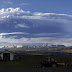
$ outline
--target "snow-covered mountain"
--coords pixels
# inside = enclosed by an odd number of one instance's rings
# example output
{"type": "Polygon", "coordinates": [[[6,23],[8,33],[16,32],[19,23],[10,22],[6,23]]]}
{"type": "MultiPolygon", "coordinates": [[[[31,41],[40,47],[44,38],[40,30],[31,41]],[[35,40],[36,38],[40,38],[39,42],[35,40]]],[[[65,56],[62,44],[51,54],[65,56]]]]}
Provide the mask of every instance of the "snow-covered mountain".
{"type": "Polygon", "coordinates": [[[22,9],[18,8],[10,8],[4,9],[4,8],[0,10],[0,45],[6,45],[13,44],[11,45],[15,44],[18,45],[16,44],[32,43],[45,43],[58,44],[62,44],[67,45],[67,46],[72,44],[72,37],[71,39],[72,33],[72,15],[62,14],[50,13],[46,13],[36,12],[32,13],[29,11],[23,11],[22,9]]]}

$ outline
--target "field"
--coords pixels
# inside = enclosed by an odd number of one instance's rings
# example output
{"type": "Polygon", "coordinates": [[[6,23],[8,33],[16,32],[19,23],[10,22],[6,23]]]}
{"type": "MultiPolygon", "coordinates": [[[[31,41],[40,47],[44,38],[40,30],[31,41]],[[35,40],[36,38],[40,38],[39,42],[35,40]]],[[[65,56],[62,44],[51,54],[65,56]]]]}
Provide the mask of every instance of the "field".
{"type": "MultiPolygon", "coordinates": [[[[16,55],[15,58],[15,60],[13,61],[4,62],[0,61],[0,71],[2,71],[6,70],[7,72],[10,71],[8,72],[12,71],[23,72],[25,71],[26,72],[65,72],[63,71],[68,72],[72,72],[72,67],[62,66],[63,67],[58,67],[54,68],[50,67],[41,68],[40,63],[41,61],[47,59],[48,55],[16,55]]],[[[63,63],[70,63],[68,62],[72,61],[72,57],[70,56],[65,56],[59,55],[61,56],[54,56],[55,60],[57,60],[60,64],[60,62],[63,63]]]]}

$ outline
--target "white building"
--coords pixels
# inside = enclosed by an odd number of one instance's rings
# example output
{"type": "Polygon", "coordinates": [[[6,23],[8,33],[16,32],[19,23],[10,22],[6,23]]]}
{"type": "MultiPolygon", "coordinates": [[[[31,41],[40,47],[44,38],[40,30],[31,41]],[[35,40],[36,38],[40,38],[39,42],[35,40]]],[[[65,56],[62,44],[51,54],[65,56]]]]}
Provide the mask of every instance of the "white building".
{"type": "Polygon", "coordinates": [[[7,50],[5,50],[5,51],[1,53],[1,59],[6,61],[13,60],[14,60],[14,54],[11,52],[7,50]]]}

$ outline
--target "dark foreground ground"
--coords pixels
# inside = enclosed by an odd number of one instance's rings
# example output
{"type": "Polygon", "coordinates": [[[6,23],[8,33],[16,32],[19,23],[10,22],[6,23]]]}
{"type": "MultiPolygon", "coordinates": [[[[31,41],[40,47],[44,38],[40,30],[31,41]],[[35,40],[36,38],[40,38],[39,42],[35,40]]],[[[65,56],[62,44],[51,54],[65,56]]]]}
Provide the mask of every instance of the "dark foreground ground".
{"type": "MultiPolygon", "coordinates": [[[[72,67],[70,66],[64,66],[52,68],[53,67],[47,67],[41,68],[40,62],[43,60],[44,60],[49,56],[47,55],[17,55],[16,57],[15,55],[15,60],[13,61],[4,62],[0,61],[0,72],[72,72],[72,67]]],[[[72,57],[70,56],[54,56],[55,59],[60,63],[60,62],[63,63],[70,63],[68,62],[72,61],[72,57]]]]}
{"type": "Polygon", "coordinates": [[[72,68],[43,68],[45,69],[40,68],[38,69],[19,69],[21,70],[17,69],[0,69],[1,72],[72,72],[72,68]]]}
{"type": "Polygon", "coordinates": [[[5,67],[7,68],[2,68],[1,67],[0,72],[72,72],[72,67],[62,67],[50,68],[52,67],[44,68],[15,68],[17,69],[13,68],[9,68],[5,67]]]}

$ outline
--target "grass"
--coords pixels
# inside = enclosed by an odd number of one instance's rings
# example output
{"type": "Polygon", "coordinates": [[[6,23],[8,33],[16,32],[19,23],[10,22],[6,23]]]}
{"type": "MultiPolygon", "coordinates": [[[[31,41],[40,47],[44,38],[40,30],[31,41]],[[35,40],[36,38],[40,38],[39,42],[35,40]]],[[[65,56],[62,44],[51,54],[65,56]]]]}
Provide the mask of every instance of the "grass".
{"type": "MultiPolygon", "coordinates": [[[[0,62],[0,69],[5,69],[14,70],[12,69],[17,70],[31,69],[42,71],[42,70],[51,71],[51,70],[54,71],[60,71],[61,72],[66,70],[66,71],[70,70],[68,71],[72,71],[72,67],[67,67],[65,66],[53,68],[51,67],[42,68],[40,67],[40,63],[41,61],[46,59],[48,56],[49,55],[21,55],[23,56],[17,55],[19,56],[15,56],[15,60],[14,61],[4,62],[0,62]],[[16,59],[19,57],[22,57],[20,59],[16,59]],[[37,66],[38,66],[38,67],[37,68],[37,66]]],[[[62,56],[54,56],[57,61],[60,62],[65,62],[66,63],[71,61],[72,59],[72,57],[68,57],[64,56],[66,57],[62,56]]]]}

